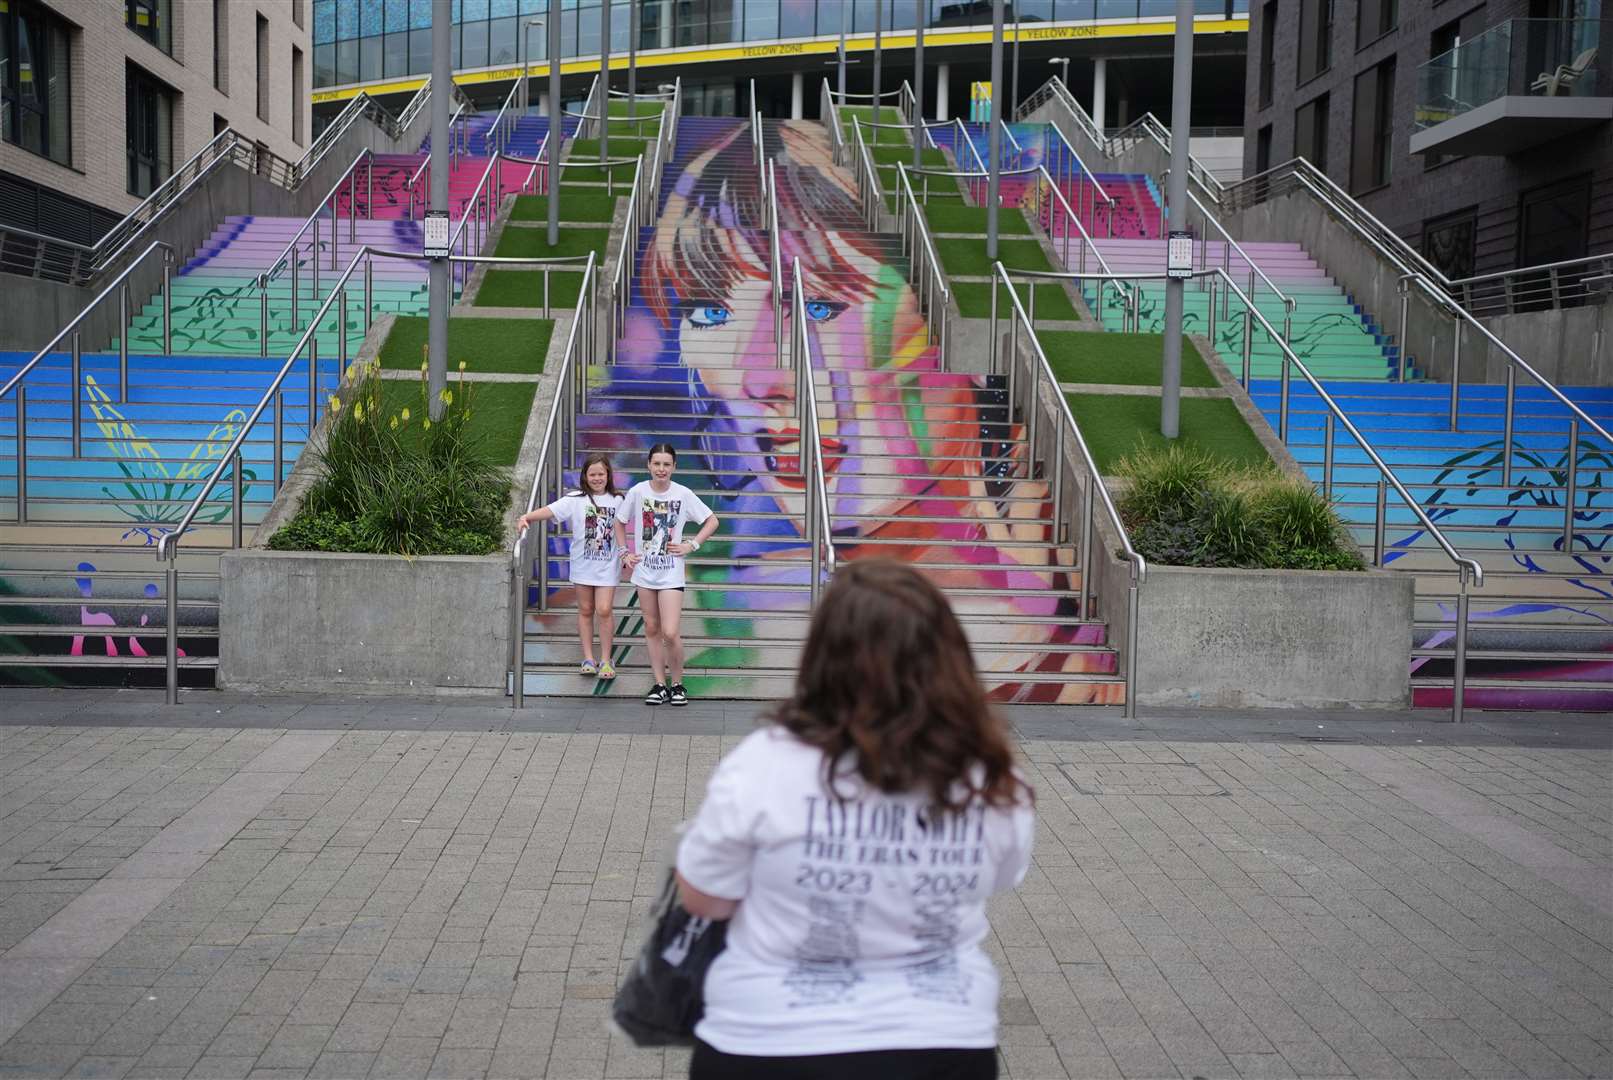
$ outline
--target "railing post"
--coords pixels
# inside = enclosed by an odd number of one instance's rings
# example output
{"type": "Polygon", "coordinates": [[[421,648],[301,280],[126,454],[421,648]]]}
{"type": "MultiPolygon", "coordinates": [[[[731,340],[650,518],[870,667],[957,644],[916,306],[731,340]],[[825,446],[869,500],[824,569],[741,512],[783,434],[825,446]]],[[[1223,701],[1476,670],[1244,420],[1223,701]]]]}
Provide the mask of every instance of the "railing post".
{"type": "Polygon", "coordinates": [[[281,390],[276,393],[274,407],[272,460],[273,464],[273,477],[271,485],[271,495],[278,495],[282,481],[284,469],[284,420],[286,401],[286,392],[281,390]]]}
{"type": "Polygon", "coordinates": [[[1123,711],[1125,718],[1134,718],[1136,714],[1137,677],[1139,629],[1138,624],[1140,609],[1136,564],[1132,563],[1131,578],[1128,586],[1127,655],[1125,679],[1125,701],[1123,711]]]}
{"type": "Polygon", "coordinates": [[[345,284],[339,291],[337,314],[338,328],[338,373],[345,371],[348,360],[348,336],[346,320],[347,308],[347,290],[345,284]]]}
{"type": "Polygon", "coordinates": [[[18,386],[16,390],[16,452],[15,457],[17,473],[17,520],[19,524],[27,523],[27,447],[26,414],[26,387],[18,386]]]}
{"type": "Polygon", "coordinates": [[[1242,322],[1242,384],[1247,392],[1250,387],[1252,374],[1252,336],[1254,327],[1252,312],[1253,302],[1252,297],[1245,305],[1242,322]]]}
{"type": "Polygon", "coordinates": [[[528,578],[530,573],[529,542],[532,531],[530,527],[518,534],[513,574],[510,621],[510,659],[512,708],[524,709],[524,654],[525,610],[528,598],[528,578]]]}
{"type": "Polygon", "coordinates": [[[242,546],[244,523],[244,479],[242,465],[241,451],[237,448],[232,461],[232,503],[231,526],[232,548],[239,550],[242,546]]]}
{"type": "Polygon", "coordinates": [[[1081,576],[1079,617],[1084,620],[1092,619],[1092,598],[1094,594],[1095,577],[1093,559],[1095,522],[1094,511],[1094,485],[1099,482],[1097,476],[1089,475],[1083,487],[1082,504],[1082,519],[1079,561],[1081,576]]]}
{"type": "Polygon", "coordinates": [[[1407,355],[1409,343],[1409,288],[1406,282],[1402,280],[1401,284],[1400,307],[1400,325],[1398,357],[1398,381],[1405,382],[1407,373],[1407,355]]]}
{"type": "Polygon", "coordinates": [[[1217,293],[1217,282],[1215,274],[1211,274],[1205,278],[1206,294],[1206,324],[1207,336],[1213,349],[1216,341],[1217,317],[1216,305],[1217,293]]]}
{"type": "Polygon", "coordinates": [[[1453,341],[1451,383],[1449,410],[1449,429],[1453,432],[1458,431],[1458,418],[1460,394],[1462,334],[1463,328],[1462,323],[1459,317],[1453,322],[1453,341]]]}
{"type": "Polygon", "coordinates": [[[1570,419],[1567,461],[1564,518],[1563,553],[1571,555],[1573,551],[1575,506],[1577,499],[1577,467],[1579,432],[1579,419],[1570,419]]]}
{"type": "Polygon", "coordinates": [[[1334,463],[1335,457],[1335,416],[1330,410],[1325,417],[1323,483],[1323,493],[1328,502],[1332,501],[1334,463]]]}
{"type": "Polygon", "coordinates": [[[172,307],[171,284],[172,268],[169,253],[165,250],[163,254],[162,289],[163,349],[164,355],[170,355],[172,351],[172,307]]]}
{"type": "Polygon", "coordinates": [[[318,410],[317,357],[317,336],[310,336],[308,344],[308,385],[309,395],[307,425],[308,439],[312,438],[317,421],[318,410]]]}
{"type": "Polygon", "coordinates": [[[1469,568],[1462,565],[1459,569],[1459,590],[1457,601],[1456,628],[1454,642],[1452,717],[1453,723],[1463,723],[1464,717],[1467,641],[1469,622],[1469,595],[1468,590],[1469,568]]]}
{"type": "Polygon", "coordinates": [[[1385,548],[1387,485],[1385,477],[1380,473],[1376,487],[1376,509],[1374,523],[1374,547],[1373,566],[1381,568],[1384,564],[1385,548]]]}
{"type": "Polygon", "coordinates": [[[366,337],[371,327],[373,318],[373,256],[368,256],[365,261],[363,279],[363,299],[364,309],[363,326],[366,337]]]}
{"type": "Polygon", "coordinates": [[[1516,369],[1509,361],[1506,371],[1506,388],[1505,392],[1502,472],[1503,486],[1511,487],[1512,482],[1512,457],[1514,438],[1516,381],[1516,369]]]}
{"type": "Polygon", "coordinates": [[[168,562],[165,572],[165,680],[166,702],[170,705],[178,705],[178,599],[177,544],[168,552],[168,562]]]}
{"type": "Polygon", "coordinates": [[[128,287],[125,283],[119,290],[119,404],[126,404],[129,400],[129,355],[128,336],[130,325],[130,300],[128,287]]]}
{"type": "Polygon", "coordinates": [[[1288,434],[1290,403],[1290,385],[1291,377],[1289,356],[1286,350],[1281,355],[1280,390],[1280,406],[1278,435],[1281,442],[1286,443],[1288,434]]]}
{"type": "Polygon", "coordinates": [[[312,277],[312,296],[311,301],[317,313],[319,302],[319,243],[320,221],[316,210],[312,227],[311,256],[310,260],[312,277]]]}
{"type": "Polygon", "coordinates": [[[266,358],[268,354],[269,312],[268,274],[260,275],[258,281],[260,300],[260,358],[266,358]]]}

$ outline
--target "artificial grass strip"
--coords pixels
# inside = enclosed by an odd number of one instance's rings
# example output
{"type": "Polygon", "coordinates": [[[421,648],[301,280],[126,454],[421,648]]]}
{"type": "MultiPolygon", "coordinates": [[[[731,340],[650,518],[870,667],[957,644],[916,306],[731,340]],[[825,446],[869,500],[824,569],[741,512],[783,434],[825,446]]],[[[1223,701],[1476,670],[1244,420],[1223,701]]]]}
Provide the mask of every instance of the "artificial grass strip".
{"type": "MultiPolygon", "coordinates": [[[[952,276],[991,276],[993,262],[987,255],[985,238],[977,240],[951,240],[941,246],[939,252],[945,271],[952,276]]],[[[1049,271],[1054,269],[1036,240],[1000,240],[998,246],[998,260],[1009,270],[1019,269],[1049,271]]]]}
{"type": "MultiPolygon", "coordinates": [[[[899,163],[908,164],[911,168],[912,158],[912,146],[904,148],[899,146],[870,146],[870,156],[876,165],[895,165],[899,163]]],[[[948,169],[948,163],[943,152],[938,149],[927,148],[922,151],[922,167],[948,169]]]]}
{"type": "MultiPolygon", "coordinates": [[[[1108,472],[1119,460],[1143,447],[1153,449],[1164,448],[1169,442],[1159,432],[1161,399],[1156,395],[1073,393],[1064,395],[1101,472],[1108,472]]],[[[1221,461],[1237,466],[1269,465],[1271,459],[1231,400],[1223,398],[1184,398],[1180,402],[1178,443],[1195,446],[1221,461]]]]}
{"type": "MultiPolygon", "coordinates": [[[[560,220],[568,221],[611,222],[614,217],[617,199],[626,195],[625,191],[613,196],[593,188],[569,188],[563,185],[559,197],[560,220]]],[[[519,222],[548,222],[548,195],[529,195],[517,197],[509,220],[519,222]]]]}
{"type": "Polygon", "coordinates": [[[563,186],[571,183],[606,184],[607,174],[614,179],[616,190],[624,195],[631,186],[637,162],[632,162],[603,167],[597,165],[573,164],[569,161],[564,163],[561,172],[563,186]]]}
{"type": "MultiPolygon", "coordinates": [[[[1050,330],[1039,332],[1039,339],[1057,378],[1062,382],[1125,385],[1159,387],[1162,381],[1163,335],[1050,330]]],[[[1182,345],[1182,386],[1213,388],[1219,384],[1190,340],[1184,335],[1182,345]]]]}
{"type": "MultiPolygon", "coordinates": [[[[476,296],[473,307],[489,307],[542,308],[544,296],[543,273],[516,269],[488,271],[476,296]]],[[[549,274],[549,303],[551,312],[570,311],[575,307],[580,289],[582,273],[554,271],[549,274]]]]}
{"type": "MultiPolygon", "coordinates": [[[[987,231],[987,208],[963,205],[959,202],[931,203],[924,208],[931,233],[964,233],[984,236],[987,231]]],[[[1030,235],[1031,231],[1029,224],[1017,208],[1001,207],[998,214],[999,234],[1030,235]]],[[[937,194],[932,189],[931,199],[937,194]]]]}
{"type": "MultiPolygon", "coordinates": [[[[1080,317],[1062,286],[1048,282],[1037,286],[1035,316],[1039,325],[1043,320],[1077,321],[1080,317]]],[[[984,282],[951,282],[950,287],[964,318],[989,319],[991,314],[991,284],[984,282]]],[[[999,285],[999,318],[1006,319],[1011,308],[1006,289],[999,285]]],[[[1029,296],[1025,281],[1019,281],[1016,286],[1029,315],[1029,296]]]]}
{"type": "MultiPolygon", "coordinates": [[[[649,151],[648,141],[625,133],[619,136],[613,132],[608,142],[607,153],[610,158],[637,157],[649,151]]],[[[578,163],[589,161],[598,162],[600,147],[598,139],[577,139],[571,141],[567,161],[578,163]]]]}
{"type": "Polygon", "coordinates": [[[643,101],[633,102],[612,100],[609,105],[608,115],[626,117],[630,116],[651,117],[658,117],[665,107],[663,102],[657,101],[643,101]]]}
{"type": "MultiPolygon", "coordinates": [[[[550,319],[460,318],[448,319],[448,358],[450,372],[455,371],[460,360],[466,361],[468,371],[476,373],[506,373],[541,374],[554,328],[550,319]]],[[[395,370],[418,370],[426,347],[429,319],[422,316],[401,316],[396,319],[380,354],[382,368],[395,370]]]]}
{"type": "Polygon", "coordinates": [[[548,243],[546,230],[528,228],[504,229],[495,253],[498,257],[545,258],[583,256],[592,251],[597,253],[599,262],[603,261],[610,234],[609,228],[568,227],[560,230],[558,244],[552,248],[548,243]]]}
{"type": "MultiPolygon", "coordinates": [[[[472,404],[467,426],[468,437],[478,440],[494,465],[514,466],[521,447],[537,384],[533,382],[463,384],[450,372],[449,388],[458,395],[469,388],[472,404]]],[[[415,416],[407,429],[418,437],[424,432],[418,417],[425,416],[425,393],[420,380],[385,380],[382,385],[382,407],[385,414],[395,415],[407,406],[415,416]]],[[[500,320],[465,320],[479,322],[500,320]]]]}

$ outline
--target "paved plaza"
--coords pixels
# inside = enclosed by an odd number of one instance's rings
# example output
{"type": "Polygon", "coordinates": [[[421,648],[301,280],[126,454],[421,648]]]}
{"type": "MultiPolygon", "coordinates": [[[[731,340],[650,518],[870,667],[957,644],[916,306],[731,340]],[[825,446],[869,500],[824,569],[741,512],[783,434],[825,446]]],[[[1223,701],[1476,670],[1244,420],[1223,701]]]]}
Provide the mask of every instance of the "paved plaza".
{"type": "MultiPolygon", "coordinates": [[[[696,809],[712,765],[755,723],[755,705],[700,703],[682,712],[603,702],[536,702],[525,711],[461,701],[330,701],[196,693],[175,709],[144,692],[0,691],[0,1075],[139,1077],[682,1077],[686,1053],[637,1050],[606,1028],[609,1002],[664,873],[673,828],[696,809]]],[[[1457,728],[1429,715],[1158,713],[1133,722],[1108,709],[1009,709],[1039,802],[1035,864],[1021,889],[992,903],[990,950],[1003,974],[1001,1046],[1005,1077],[1613,1077],[1613,738],[1605,716],[1481,717],[1457,728]]]]}

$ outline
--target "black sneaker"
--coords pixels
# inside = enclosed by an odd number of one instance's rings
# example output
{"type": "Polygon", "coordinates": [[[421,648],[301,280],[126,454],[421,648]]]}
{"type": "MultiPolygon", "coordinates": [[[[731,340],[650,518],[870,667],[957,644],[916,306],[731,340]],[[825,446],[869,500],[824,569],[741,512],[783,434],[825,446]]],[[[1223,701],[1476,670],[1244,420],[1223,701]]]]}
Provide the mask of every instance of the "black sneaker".
{"type": "Polygon", "coordinates": [[[674,706],[687,706],[690,697],[682,683],[675,683],[670,686],[667,691],[669,703],[674,706]]]}
{"type": "Polygon", "coordinates": [[[651,687],[644,700],[646,705],[656,706],[669,703],[670,697],[667,688],[659,683],[651,687]]]}

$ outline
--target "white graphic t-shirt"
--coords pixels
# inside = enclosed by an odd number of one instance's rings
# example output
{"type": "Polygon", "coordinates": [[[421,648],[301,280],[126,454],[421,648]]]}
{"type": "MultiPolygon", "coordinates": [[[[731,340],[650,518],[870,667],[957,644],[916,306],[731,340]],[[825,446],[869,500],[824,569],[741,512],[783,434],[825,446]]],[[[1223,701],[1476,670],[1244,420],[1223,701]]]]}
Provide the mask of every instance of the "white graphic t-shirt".
{"type": "Polygon", "coordinates": [[[825,793],[822,753],[777,726],[755,731],[717,765],[701,808],[680,842],[676,868],[693,887],[712,896],[741,900],[728,932],[726,949],[713,964],[705,985],[705,1014],[695,1033],[723,1053],[780,1056],[923,1048],[982,1048],[996,1046],[998,976],[980,945],[988,931],[984,901],[1022,881],[1030,861],[1035,814],[1027,794],[1015,808],[974,805],[961,812],[933,812],[922,794],[887,795],[867,789],[852,771],[838,782],[843,801],[825,793]]]}
{"type": "Polygon", "coordinates": [[[684,558],[670,554],[669,545],[682,542],[686,522],[702,525],[712,512],[692,491],[674,481],[664,493],[653,492],[649,481],[641,481],[627,492],[618,511],[618,517],[630,537],[629,550],[636,550],[642,557],[631,577],[633,584],[650,589],[682,588],[685,584],[684,558]]]}
{"type": "Polygon", "coordinates": [[[572,491],[548,506],[557,522],[564,523],[570,534],[570,580],[576,584],[595,586],[616,586],[619,582],[620,558],[613,527],[616,513],[623,500],[621,496],[605,494],[589,495],[572,491]]]}

